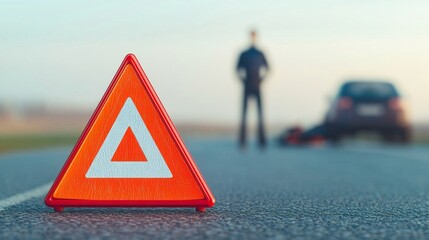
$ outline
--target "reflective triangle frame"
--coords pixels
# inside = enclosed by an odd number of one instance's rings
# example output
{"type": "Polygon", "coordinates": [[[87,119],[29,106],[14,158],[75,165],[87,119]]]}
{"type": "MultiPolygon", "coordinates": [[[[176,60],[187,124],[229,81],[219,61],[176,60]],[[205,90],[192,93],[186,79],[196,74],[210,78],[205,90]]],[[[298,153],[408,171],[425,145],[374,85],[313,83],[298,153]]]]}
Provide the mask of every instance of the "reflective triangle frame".
{"type": "Polygon", "coordinates": [[[159,99],[137,59],[133,54],[127,54],[123,61],[93,114],[87,124],[64,165],[45,198],[46,205],[53,207],[55,211],[59,212],[63,211],[65,207],[195,207],[197,211],[204,212],[205,208],[214,206],[215,199],[204,179],[198,169],[185,145],[179,135],[175,127],[159,99]],[[99,200],[73,199],[55,198],[54,193],[82,145],[109,96],[119,80],[122,73],[128,64],[132,65],[149,96],[170,136],[174,142],[182,157],[200,188],[204,196],[204,199],[178,200],[99,200]]]}

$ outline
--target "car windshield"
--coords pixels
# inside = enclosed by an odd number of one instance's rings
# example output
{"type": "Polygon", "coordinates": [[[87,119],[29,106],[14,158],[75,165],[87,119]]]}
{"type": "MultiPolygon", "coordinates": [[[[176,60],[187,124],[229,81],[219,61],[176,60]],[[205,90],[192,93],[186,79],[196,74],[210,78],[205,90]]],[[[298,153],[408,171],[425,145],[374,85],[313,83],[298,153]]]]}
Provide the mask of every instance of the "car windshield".
{"type": "Polygon", "coordinates": [[[394,97],[399,96],[395,88],[392,84],[386,83],[381,83],[373,82],[375,83],[367,82],[356,82],[354,83],[348,83],[344,85],[340,93],[341,96],[345,96],[357,99],[368,98],[378,98],[376,99],[394,97]]]}

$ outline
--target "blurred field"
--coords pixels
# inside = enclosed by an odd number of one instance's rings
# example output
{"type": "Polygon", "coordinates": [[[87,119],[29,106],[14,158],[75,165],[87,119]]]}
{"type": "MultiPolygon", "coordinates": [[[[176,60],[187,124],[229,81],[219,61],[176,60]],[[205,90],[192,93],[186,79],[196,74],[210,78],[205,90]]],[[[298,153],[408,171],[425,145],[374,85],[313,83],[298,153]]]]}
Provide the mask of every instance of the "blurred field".
{"type": "MultiPolygon", "coordinates": [[[[9,132],[0,134],[0,153],[23,150],[45,148],[63,146],[71,146],[75,144],[81,133],[78,131],[74,131],[70,132],[37,132],[25,133],[21,132],[17,133],[13,133],[9,132]]],[[[202,137],[227,136],[234,138],[236,130],[231,126],[212,126],[181,124],[177,126],[182,137],[192,137],[197,136],[202,137]]],[[[414,128],[413,139],[413,143],[418,144],[429,144],[429,126],[418,126],[414,128]]],[[[271,139],[275,138],[277,134],[281,132],[281,127],[270,128],[270,133],[271,139]]],[[[362,135],[358,137],[370,141],[376,141],[380,138],[370,135],[362,135]]]]}
{"type": "MultiPolygon", "coordinates": [[[[90,118],[92,111],[91,109],[80,109],[64,107],[58,108],[49,108],[41,104],[7,105],[0,103],[0,153],[23,150],[44,148],[62,146],[73,146],[90,118]]],[[[182,137],[186,138],[191,137],[228,137],[232,139],[236,139],[238,128],[238,118],[237,125],[228,123],[212,122],[174,122],[177,128],[182,137]]],[[[425,122],[413,124],[413,142],[417,144],[429,144],[429,123],[425,122]]],[[[279,136],[285,129],[293,126],[293,124],[276,122],[278,123],[271,123],[266,126],[269,139],[273,140],[279,136]]],[[[368,135],[356,136],[366,141],[378,141],[380,136],[368,135]]],[[[252,141],[254,140],[255,128],[254,124],[250,124],[249,129],[249,135],[252,141]]],[[[313,127],[310,125],[304,128],[313,127]]]]}
{"type": "Polygon", "coordinates": [[[79,133],[52,133],[46,134],[36,133],[38,134],[33,133],[25,134],[22,133],[13,135],[8,134],[4,135],[0,135],[0,153],[22,150],[31,149],[35,149],[51,147],[73,145],[76,141],[79,136],[79,133]]]}
{"type": "MultiPolygon", "coordinates": [[[[4,110],[0,116],[0,153],[23,150],[63,146],[69,145],[70,146],[74,145],[89,119],[91,114],[91,110],[71,109],[64,108],[58,109],[53,109],[29,107],[22,109],[9,107],[9,111],[4,110]]],[[[175,122],[176,126],[182,137],[207,137],[226,136],[235,139],[238,125],[212,122],[175,122]]],[[[429,144],[429,124],[423,123],[413,125],[413,141],[417,144],[429,144]]],[[[292,124],[284,123],[272,123],[267,126],[268,135],[270,139],[274,139],[282,132],[292,124]]],[[[357,136],[367,141],[378,141],[380,137],[371,135],[357,136]]],[[[254,140],[255,126],[249,126],[250,137],[254,140]]]]}

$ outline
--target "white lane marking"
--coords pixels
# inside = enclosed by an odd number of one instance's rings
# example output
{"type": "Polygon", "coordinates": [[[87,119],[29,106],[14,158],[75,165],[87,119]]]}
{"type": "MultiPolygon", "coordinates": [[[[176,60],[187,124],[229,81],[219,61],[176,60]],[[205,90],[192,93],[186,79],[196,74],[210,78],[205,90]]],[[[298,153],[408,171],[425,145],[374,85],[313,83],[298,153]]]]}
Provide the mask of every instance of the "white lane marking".
{"type": "Polygon", "coordinates": [[[173,176],[141,116],[131,98],[127,98],[114,123],[86,174],[86,178],[172,178],[173,176]],[[132,132],[134,133],[138,143],[147,158],[147,162],[115,162],[111,161],[113,156],[128,128],[129,126],[132,132]]]}
{"type": "Polygon", "coordinates": [[[2,211],[9,207],[20,204],[21,203],[30,199],[44,195],[47,193],[52,185],[52,182],[40,186],[25,192],[19,193],[10,197],[0,200],[0,211],[2,211]]]}

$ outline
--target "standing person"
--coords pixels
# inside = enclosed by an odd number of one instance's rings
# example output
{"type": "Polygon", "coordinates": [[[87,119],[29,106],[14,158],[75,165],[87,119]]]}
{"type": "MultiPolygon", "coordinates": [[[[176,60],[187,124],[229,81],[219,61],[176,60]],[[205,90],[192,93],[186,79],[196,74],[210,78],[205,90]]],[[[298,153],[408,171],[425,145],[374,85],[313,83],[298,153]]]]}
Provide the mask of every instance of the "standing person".
{"type": "Polygon", "coordinates": [[[240,147],[242,148],[246,147],[246,117],[248,101],[249,98],[255,98],[258,110],[258,138],[259,146],[263,149],[266,145],[266,140],[263,119],[262,102],[260,88],[261,83],[268,73],[268,63],[262,51],[256,48],[257,32],[253,30],[250,33],[251,45],[248,49],[242,52],[239,57],[237,67],[237,72],[240,79],[243,83],[244,87],[243,102],[239,140],[240,147]]]}

